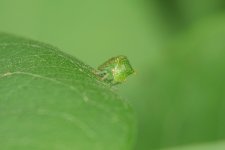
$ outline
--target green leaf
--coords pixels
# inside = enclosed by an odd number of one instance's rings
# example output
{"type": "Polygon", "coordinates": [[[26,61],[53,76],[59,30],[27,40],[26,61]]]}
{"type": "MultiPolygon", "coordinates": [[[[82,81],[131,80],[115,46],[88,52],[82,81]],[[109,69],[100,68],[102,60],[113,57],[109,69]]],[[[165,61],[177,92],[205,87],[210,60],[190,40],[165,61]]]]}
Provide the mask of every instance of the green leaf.
{"type": "Polygon", "coordinates": [[[62,52],[56,48],[46,44],[2,33],[0,33],[0,148],[6,150],[10,149],[23,150],[49,150],[53,149],[62,150],[69,150],[73,149],[80,150],[129,150],[133,147],[135,132],[135,121],[134,114],[130,106],[123,100],[116,95],[93,74],[93,69],[76,59],[62,52]]]}
{"type": "Polygon", "coordinates": [[[162,150],[224,150],[225,148],[225,142],[223,141],[219,141],[217,142],[211,142],[200,144],[195,144],[183,146],[179,146],[172,148],[167,148],[162,150]]]}

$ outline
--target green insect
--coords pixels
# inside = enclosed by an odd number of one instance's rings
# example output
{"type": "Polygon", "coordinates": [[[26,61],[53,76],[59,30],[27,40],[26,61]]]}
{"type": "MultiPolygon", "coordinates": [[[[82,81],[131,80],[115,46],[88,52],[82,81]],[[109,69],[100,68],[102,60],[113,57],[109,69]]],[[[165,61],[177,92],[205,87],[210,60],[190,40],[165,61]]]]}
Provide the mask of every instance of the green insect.
{"type": "Polygon", "coordinates": [[[105,82],[111,84],[109,85],[114,85],[122,83],[126,81],[127,77],[135,72],[129,62],[129,61],[126,56],[118,56],[110,59],[98,67],[96,71],[96,75],[100,77],[101,80],[105,82]]]}

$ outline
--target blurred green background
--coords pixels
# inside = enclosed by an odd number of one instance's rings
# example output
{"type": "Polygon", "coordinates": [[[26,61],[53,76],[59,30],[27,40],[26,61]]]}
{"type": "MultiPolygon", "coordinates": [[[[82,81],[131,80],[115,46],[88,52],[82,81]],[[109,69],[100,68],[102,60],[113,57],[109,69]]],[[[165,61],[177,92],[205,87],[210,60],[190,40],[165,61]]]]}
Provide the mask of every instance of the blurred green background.
{"type": "Polygon", "coordinates": [[[136,146],[136,150],[168,149],[183,149],[187,150],[202,149],[225,149],[225,115],[225,0],[173,0],[169,1],[165,0],[115,0],[111,1],[99,0],[13,0],[0,0],[0,31],[12,33],[52,44],[62,49],[66,52],[78,58],[91,66],[96,67],[109,58],[121,54],[128,56],[133,66],[137,71],[137,75],[130,77],[127,83],[119,86],[115,90],[132,104],[137,113],[139,129],[136,146]]]}

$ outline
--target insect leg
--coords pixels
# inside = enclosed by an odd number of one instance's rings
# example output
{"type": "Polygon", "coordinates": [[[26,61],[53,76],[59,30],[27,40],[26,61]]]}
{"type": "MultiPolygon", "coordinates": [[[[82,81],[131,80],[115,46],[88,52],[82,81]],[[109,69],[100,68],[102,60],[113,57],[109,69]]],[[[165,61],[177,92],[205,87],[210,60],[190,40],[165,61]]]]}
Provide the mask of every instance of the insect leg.
{"type": "Polygon", "coordinates": [[[105,74],[101,79],[102,81],[108,78],[109,74],[105,74]]]}

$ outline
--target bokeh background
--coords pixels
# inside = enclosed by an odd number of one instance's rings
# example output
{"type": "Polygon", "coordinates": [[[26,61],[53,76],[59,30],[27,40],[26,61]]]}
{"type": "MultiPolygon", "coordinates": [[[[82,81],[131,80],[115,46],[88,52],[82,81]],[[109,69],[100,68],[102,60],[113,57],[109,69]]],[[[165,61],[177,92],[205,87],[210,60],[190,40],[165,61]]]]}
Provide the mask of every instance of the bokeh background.
{"type": "Polygon", "coordinates": [[[119,86],[114,91],[129,101],[137,113],[139,131],[137,137],[136,150],[167,149],[203,150],[212,149],[225,149],[225,36],[225,0],[219,0],[114,0],[110,1],[100,0],[0,0],[0,31],[12,33],[45,42],[56,46],[93,67],[96,67],[109,58],[121,54],[128,56],[137,73],[136,75],[129,78],[127,83],[119,86]]]}

